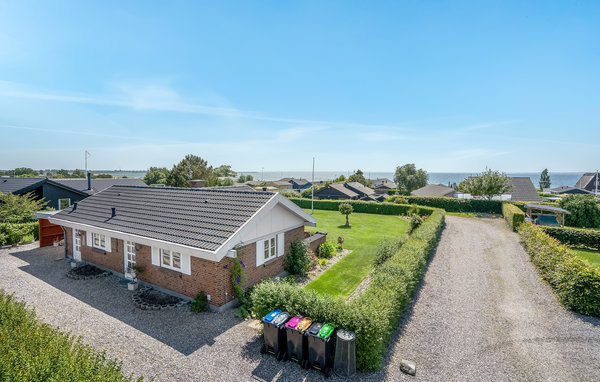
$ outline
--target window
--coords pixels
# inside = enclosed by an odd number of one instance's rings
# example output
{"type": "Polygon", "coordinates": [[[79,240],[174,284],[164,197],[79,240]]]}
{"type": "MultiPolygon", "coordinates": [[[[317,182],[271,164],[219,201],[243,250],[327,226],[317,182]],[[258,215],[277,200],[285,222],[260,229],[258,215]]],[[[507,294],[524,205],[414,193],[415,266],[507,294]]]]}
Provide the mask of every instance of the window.
{"type": "Polygon", "coordinates": [[[264,241],[264,260],[265,262],[277,256],[277,243],[276,237],[272,237],[264,241]]]}
{"type": "Polygon", "coordinates": [[[70,202],[70,198],[63,198],[58,200],[58,209],[61,210],[62,210],[69,207],[71,203],[70,202]]]}
{"type": "Polygon", "coordinates": [[[106,236],[102,234],[96,233],[92,233],[92,245],[93,247],[106,250],[107,249],[106,242],[106,236]]]}
{"type": "Polygon", "coordinates": [[[160,250],[161,263],[163,267],[170,268],[178,270],[181,270],[181,254],[178,252],[167,250],[161,248],[160,250]]]}

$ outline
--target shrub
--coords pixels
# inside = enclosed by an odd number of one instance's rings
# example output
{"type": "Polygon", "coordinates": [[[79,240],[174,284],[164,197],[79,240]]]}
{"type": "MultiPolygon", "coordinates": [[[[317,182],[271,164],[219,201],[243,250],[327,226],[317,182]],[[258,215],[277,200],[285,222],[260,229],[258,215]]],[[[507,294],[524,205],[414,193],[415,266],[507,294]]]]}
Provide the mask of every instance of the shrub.
{"type": "Polygon", "coordinates": [[[338,235],[337,241],[338,245],[338,249],[341,250],[343,249],[344,238],[340,235],[339,237],[338,235]]]}
{"type": "Polygon", "coordinates": [[[407,238],[397,239],[398,240],[384,239],[379,241],[376,250],[376,254],[373,263],[376,267],[381,265],[397,252],[402,245],[406,242],[407,238]]]}
{"type": "Polygon", "coordinates": [[[503,216],[507,224],[512,230],[516,231],[519,226],[525,221],[525,213],[520,209],[514,205],[509,203],[504,203],[502,207],[503,216]]]}
{"type": "Polygon", "coordinates": [[[579,247],[585,247],[600,250],[600,231],[591,229],[574,228],[566,227],[543,227],[545,232],[552,237],[567,245],[579,247]]]}
{"type": "Polygon", "coordinates": [[[543,279],[549,283],[556,293],[563,304],[568,308],[586,315],[600,316],[600,269],[573,255],[567,247],[545,233],[543,228],[530,224],[522,224],[518,229],[522,242],[532,261],[537,267],[543,279]]]}
{"type": "Polygon", "coordinates": [[[305,276],[310,266],[311,260],[311,256],[308,244],[298,238],[291,243],[290,253],[284,258],[284,269],[292,275],[305,276]]]}
{"type": "Polygon", "coordinates": [[[326,259],[330,258],[335,255],[336,249],[332,244],[328,242],[325,242],[319,246],[319,256],[326,259]]]}
{"type": "Polygon", "coordinates": [[[337,326],[341,326],[356,333],[356,344],[357,368],[361,370],[375,369],[380,366],[387,344],[422,276],[429,257],[436,245],[438,237],[444,222],[444,211],[435,210],[427,220],[411,236],[399,250],[372,273],[369,287],[358,298],[346,304],[342,299],[320,295],[316,292],[280,282],[265,282],[256,287],[253,294],[254,308],[257,317],[261,317],[274,309],[282,309],[293,315],[301,314],[311,317],[314,321],[329,322],[337,326]]]}
{"type": "MultiPolygon", "coordinates": [[[[409,205],[384,202],[383,203],[362,201],[344,200],[314,200],[314,209],[335,211],[339,211],[339,205],[342,203],[347,203],[353,206],[353,212],[360,213],[366,213],[388,215],[405,215],[410,207],[409,205]]],[[[311,199],[302,199],[291,198],[290,200],[300,207],[303,208],[311,208],[311,199]]],[[[435,209],[420,206],[421,212],[428,215],[432,214],[435,209]]]]}
{"type": "Polygon", "coordinates": [[[348,227],[350,226],[349,221],[349,215],[353,212],[353,208],[351,204],[347,203],[340,203],[338,207],[339,211],[341,214],[346,216],[346,221],[345,226],[348,227]]]}
{"type": "Polygon", "coordinates": [[[321,259],[320,259],[318,263],[320,267],[321,266],[326,266],[327,264],[327,259],[325,258],[321,259]]]}
{"type": "Polygon", "coordinates": [[[558,202],[559,207],[567,210],[572,214],[568,215],[565,215],[565,224],[570,226],[584,228],[600,228],[600,208],[594,199],[594,195],[569,195],[558,202]]]}
{"type": "Polygon", "coordinates": [[[420,210],[420,209],[417,205],[413,204],[412,204],[407,212],[407,216],[411,217],[416,214],[417,215],[419,214],[420,210]]]}
{"type": "Polygon", "coordinates": [[[206,295],[204,291],[200,291],[195,297],[191,304],[190,303],[190,308],[192,312],[199,313],[207,310],[208,308],[208,300],[206,295]]]}
{"type": "Polygon", "coordinates": [[[27,223],[0,223],[0,245],[10,245],[39,239],[39,226],[38,222],[29,222],[27,223]]]}
{"type": "Polygon", "coordinates": [[[408,231],[409,235],[411,233],[417,228],[422,225],[424,221],[425,220],[416,214],[413,214],[409,221],[409,227],[408,231]]]}
{"type": "Polygon", "coordinates": [[[300,192],[292,190],[283,190],[279,192],[284,196],[285,196],[289,198],[300,198],[301,196],[300,192]]]}
{"type": "Polygon", "coordinates": [[[0,380],[5,381],[131,381],[133,377],[125,377],[121,371],[121,362],[107,358],[105,352],[99,353],[90,346],[82,343],[81,339],[60,331],[38,320],[33,310],[28,309],[23,302],[18,302],[13,297],[0,290],[0,380]]]}

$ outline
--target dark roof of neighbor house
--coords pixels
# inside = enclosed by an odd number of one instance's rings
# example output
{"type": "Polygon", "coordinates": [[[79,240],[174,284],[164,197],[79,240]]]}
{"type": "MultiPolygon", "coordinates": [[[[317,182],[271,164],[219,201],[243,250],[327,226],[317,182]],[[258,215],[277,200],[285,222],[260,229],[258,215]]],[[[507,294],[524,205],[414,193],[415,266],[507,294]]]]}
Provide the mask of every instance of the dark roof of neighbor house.
{"type": "Polygon", "coordinates": [[[356,192],[360,192],[367,195],[370,195],[375,193],[373,189],[369,188],[358,182],[348,182],[344,184],[344,186],[349,187],[354,191],[356,192]]]}
{"type": "Polygon", "coordinates": [[[76,208],[71,207],[56,214],[53,218],[63,220],[179,244],[211,251],[216,250],[276,194],[268,192],[241,191],[212,188],[165,188],[130,186],[112,186],[79,202],[76,208]],[[117,209],[115,217],[111,217],[113,207],[117,209]]]}
{"type": "Polygon", "coordinates": [[[452,196],[456,192],[453,188],[439,184],[429,184],[410,193],[414,196],[431,197],[439,197],[452,196]]]}
{"type": "MultiPolygon", "coordinates": [[[[111,179],[102,178],[98,179],[91,179],[91,185],[92,187],[91,194],[99,192],[113,186],[146,186],[142,179],[138,178],[113,178],[111,179]]],[[[90,193],[88,190],[88,182],[87,178],[65,178],[61,179],[52,179],[50,180],[82,192],[90,193]]]]}
{"type": "Polygon", "coordinates": [[[327,190],[327,188],[331,188],[349,197],[350,198],[354,198],[360,196],[357,193],[347,188],[342,184],[337,183],[335,184],[331,184],[320,190],[316,191],[315,190],[315,194],[318,194],[327,190]]]}
{"type": "Polygon", "coordinates": [[[391,181],[387,180],[385,180],[375,187],[375,189],[386,188],[393,189],[397,189],[397,184],[391,181]]]}
{"type": "Polygon", "coordinates": [[[17,177],[11,178],[0,178],[0,192],[5,193],[11,193],[18,192],[30,188],[35,188],[39,182],[40,184],[46,181],[46,178],[39,177],[35,178],[17,177]]]}
{"type": "MultiPolygon", "coordinates": [[[[596,173],[584,173],[574,186],[577,188],[581,188],[586,189],[591,191],[594,190],[595,192],[596,180],[596,173]]],[[[600,185],[599,183],[598,187],[600,190],[600,185]]]]}
{"type": "Polygon", "coordinates": [[[543,201],[537,190],[529,177],[510,177],[508,182],[512,185],[512,189],[506,193],[511,195],[511,201],[518,201],[539,202],[543,201]]]}
{"type": "Polygon", "coordinates": [[[582,188],[567,186],[559,186],[561,187],[557,187],[549,189],[548,191],[553,194],[588,194],[593,193],[590,191],[582,188]]]}

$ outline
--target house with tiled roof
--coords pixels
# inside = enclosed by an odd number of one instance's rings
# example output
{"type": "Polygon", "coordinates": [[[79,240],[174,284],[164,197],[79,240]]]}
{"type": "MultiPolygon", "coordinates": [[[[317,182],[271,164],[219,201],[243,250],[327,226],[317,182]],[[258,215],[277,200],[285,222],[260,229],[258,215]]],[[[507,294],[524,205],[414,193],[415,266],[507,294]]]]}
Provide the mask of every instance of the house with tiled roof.
{"type": "Polygon", "coordinates": [[[575,185],[576,188],[580,188],[592,192],[600,191],[600,176],[596,173],[584,173],[575,185]]]}
{"type": "Polygon", "coordinates": [[[456,189],[440,184],[428,184],[421,188],[415,190],[411,192],[411,196],[428,197],[454,197],[456,193],[456,189]]]}
{"type": "Polygon", "coordinates": [[[341,199],[351,199],[356,200],[360,198],[359,194],[351,189],[344,186],[344,184],[334,183],[336,184],[330,184],[314,192],[314,197],[318,199],[340,200],[341,199]]]}
{"type": "Polygon", "coordinates": [[[344,183],[344,188],[345,187],[359,195],[359,198],[362,198],[366,196],[374,195],[375,191],[372,189],[358,182],[346,182],[348,183],[344,183]]]}
{"type": "Polygon", "coordinates": [[[169,188],[122,186],[117,185],[95,194],[50,217],[50,222],[64,227],[66,256],[76,261],[90,263],[128,279],[137,278],[139,282],[185,298],[193,298],[201,290],[209,296],[209,303],[214,307],[222,307],[232,303],[235,299],[230,273],[233,261],[240,261],[244,268],[245,287],[256,284],[264,278],[273,277],[283,272],[283,257],[289,252],[291,242],[298,238],[303,239],[304,226],[316,226],[315,219],[279,193],[220,188],[169,188]],[[143,269],[135,275],[130,272],[134,266],[143,269]]]}

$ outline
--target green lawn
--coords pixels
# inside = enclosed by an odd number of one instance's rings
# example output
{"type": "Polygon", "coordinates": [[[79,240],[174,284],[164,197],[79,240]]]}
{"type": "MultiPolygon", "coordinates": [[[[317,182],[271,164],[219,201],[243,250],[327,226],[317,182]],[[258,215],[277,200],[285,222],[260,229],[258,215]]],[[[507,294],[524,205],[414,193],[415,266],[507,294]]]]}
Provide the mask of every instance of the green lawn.
{"type": "Polygon", "coordinates": [[[571,249],[572,252],[577,256],[584,259],[594,265],[599,266],[600,266],[600,251],[589,250],[583,249],[571,249]]]}
{"type": "Polygon", "coordinates": [[[320,231],[328,233],[328,241],[337,246],[337,236],[343,236],[345,240],[344,247],[353,251],[305,287],[322,293],[334,296],[347,297],[371,271],[377,244],[383,238],[396,238],[405,236],[408,228],[408,222],[396,216],[359,213],[351,213],[350,218],[351,228],[344,227],[345,217],[337,211],[314,210],[314,215],[317,220],[317,228],[310,227],[310,231],[320,231]]]}

